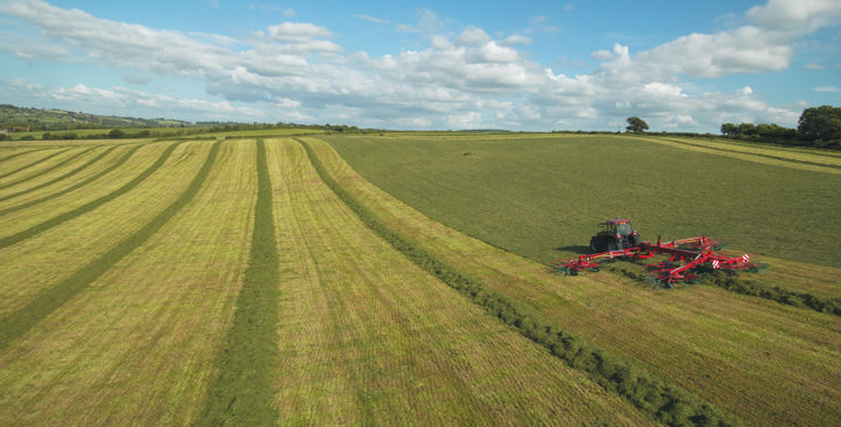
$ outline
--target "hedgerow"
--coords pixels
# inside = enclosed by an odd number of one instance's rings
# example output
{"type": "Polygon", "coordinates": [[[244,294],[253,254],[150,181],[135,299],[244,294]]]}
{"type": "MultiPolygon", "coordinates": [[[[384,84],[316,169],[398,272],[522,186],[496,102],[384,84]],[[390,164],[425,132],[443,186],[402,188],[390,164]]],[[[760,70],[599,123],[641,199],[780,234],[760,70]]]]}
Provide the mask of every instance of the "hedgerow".
{"type": "MultiPolygon", "coordinates": [[[[0,349],[5,349],[12,341],[26,333],[43,319],[84,290],[94,281],[110,269],[126,256],[145,242],[187,204],[198,192],[208,175],[218,153],[220,143],[216,143],[212,147],[202,168],[182,195],[142,228],[131,235],[101,256],[86,265],[59,283],[48,288],[36,296],[31,302],[0,320],[0,349]]],[[[155,164],[134,181],[142,181],[141,177],[147,176],[159,168],[172,152],[176,145],[168,147],[155,164]]]]}
{"type": "Polygon", "coordinates": [[[390,229],[332,178],[307,142],[296,139],[305,149],[314,167],[323,181],[360,219],[368,227],[419,267],[432,274],[484,309],[488,313],[550,351],[554,355],[570,366],[588,373],[593,380],[607,390],[617,393],[659,421],[669,425],[725,426],[741,424],[738,420],[694,395],[651,374],[563,330],[533,311],[522,306],[485,286],[480,280],[465,275],[390,229]]]}

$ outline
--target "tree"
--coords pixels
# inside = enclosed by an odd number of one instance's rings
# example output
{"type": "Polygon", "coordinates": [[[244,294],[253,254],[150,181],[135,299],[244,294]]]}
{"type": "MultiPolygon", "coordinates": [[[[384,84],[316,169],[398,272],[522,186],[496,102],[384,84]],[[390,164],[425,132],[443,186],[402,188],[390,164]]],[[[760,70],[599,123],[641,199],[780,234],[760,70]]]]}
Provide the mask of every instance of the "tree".
{"type": "Polygon", "coordinates": [[[828,141],[841,139],[841,107],[834,107],[827,105],[819,107],[814,107],[805,109],[799,118],[797,130],[801,138],[811,141],[820,140],[828,141]]]}
{"type": "Polygon", "coordinates": [[[627,123],[629,124],[626,128],[627,132],[641,133],[649,129],[649,127],[646,122],[639,118],[640,117],[627,117],[627,123]]]}
{"type": "Polygon", "coordinates": [[[119,139],[125,137],[125,133],[122,130],[118,129],[113,129],[108,133],[108,137],[111,139],[119,139]]]}
{"type": "Polygon", "coordinates": [[[737,126],[732,123],[728,122],[721,125],[720,132],[724,135],[730,136],[734,136],[738,134],[738,130],[737,126]]]}

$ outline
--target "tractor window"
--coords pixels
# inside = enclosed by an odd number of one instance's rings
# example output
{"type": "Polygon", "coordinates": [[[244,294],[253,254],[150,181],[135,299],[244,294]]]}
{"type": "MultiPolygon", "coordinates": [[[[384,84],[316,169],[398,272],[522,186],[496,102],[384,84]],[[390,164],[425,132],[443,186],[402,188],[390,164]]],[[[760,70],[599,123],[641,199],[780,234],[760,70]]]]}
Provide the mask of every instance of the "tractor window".
{"type": "Polygon", "coordinates": [[[628,223],[622,223],[620,224],[616,224],[616,234],[625,235],[630,235],[632,232],[632,228],[630,224],[628,223]]]}

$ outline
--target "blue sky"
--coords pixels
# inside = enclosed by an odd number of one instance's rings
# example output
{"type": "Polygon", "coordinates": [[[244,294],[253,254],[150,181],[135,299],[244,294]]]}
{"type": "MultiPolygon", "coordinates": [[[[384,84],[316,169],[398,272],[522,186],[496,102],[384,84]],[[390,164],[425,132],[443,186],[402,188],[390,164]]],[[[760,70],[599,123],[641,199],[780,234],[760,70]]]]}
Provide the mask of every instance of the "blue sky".
{"type": "Polygon", "coordinates": [[[804,107],[841,103],[841,0],[800,0],[676,2],[672,1],[429,1],[425,2],[259,1],[206,0],[167,2],[0,0],[0,103],[120,115],[201,120],[319,123],[345,123],[358,126],[399,129],[501,128],[515,130],[611,130],[632,115],[645,119],[653,130],[716,132],[722,122],[771,122],[794,127],[804,107]]]}

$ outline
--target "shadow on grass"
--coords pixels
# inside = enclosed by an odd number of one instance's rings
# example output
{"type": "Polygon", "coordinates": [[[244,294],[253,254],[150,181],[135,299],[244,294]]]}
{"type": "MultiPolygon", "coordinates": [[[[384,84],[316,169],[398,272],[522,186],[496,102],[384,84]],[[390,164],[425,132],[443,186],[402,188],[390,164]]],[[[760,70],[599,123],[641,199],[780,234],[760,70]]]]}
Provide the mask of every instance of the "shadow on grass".
{"type": "Polygon", "coordinates": [[[589,246],[577,245],[568,246],[557,247],[553,249],[557,251],[568,252],[572,252],[581,255],[587,254],[591,253],[589,246]]]}

